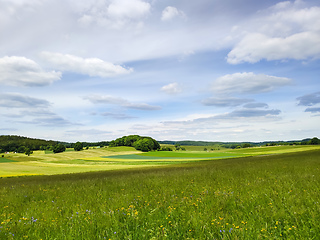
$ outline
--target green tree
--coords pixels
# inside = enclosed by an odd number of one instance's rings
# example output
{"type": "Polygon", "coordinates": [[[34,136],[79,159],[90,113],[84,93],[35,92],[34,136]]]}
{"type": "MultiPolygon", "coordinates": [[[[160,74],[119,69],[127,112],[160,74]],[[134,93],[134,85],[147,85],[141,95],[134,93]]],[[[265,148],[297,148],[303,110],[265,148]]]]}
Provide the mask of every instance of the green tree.
{"type": "Polygon", "coordinates": [[[160,144],[154,139],[150,137],[142,137],[138,135],[130,135],[128,136],[124,136],[115,140],[113,140],[111,141],[109,146],[111,147],[122,146],[131,146],[138,150],[145,151],[149,151],[156,150],[160,149],[160,144]]]}
{"type": "Polygon", "coordinates": [[[172,151],[172,148],[165,146],[161,148],[160,151],[172,151]]]}
{"type": "Polygon", "coordinates": [[[320,144],[320,140],[316,137],[315,137],[311,139],[309,143],[309,144],[314,145],[319,145],[320,144]]]}
{"type": "Polygon", "coordinates": [[[154,143],[151,139],[147,138],[143,138],[135,142],[134,147],[138,150],[142,150],[140,151],[146,152],[150,151],[154,149],[154,143]]]}
{"type": "Polygon", "coordinates": [[[55,153],[60,153],[65,151],[66,149],[66,147],[62,144],[56,144],[58,145],[54,146],[53,151],[55,153]]]}
{"type": "Polygon", "coordinates": [[[29,156],[34,152],[29,149],[30,148],[25,148],[25,153],[28,157],[29,156]]]}
{"type": "Polygon", "coordinates": [[[83,150],[83,143],[79,142],[76,142],[74,146],[74,150],[77,151],[79,151],[83,150]]]}
{"type": "Polygon", "coordinates": [[[242,146],[242,148],[247,148],[251,147],[251,144],[249,143],[244,143],[242,146]]]}
{"type": "MultiPolygon", "coordinates": [[[[26,147],[24,146],[20,146],[17,150],[18,153],[25,153],[26,151],[26,147]]],[[[29,148],[29,150],[30,150],[30,149],[29,148]]]]}
{"type": "Polygon", "coordinates": [[[137,135],[130,135],[124,138],[124,145],[127,146],[133,146],[135,142],[141,139],[141,137],[137,135]]]}

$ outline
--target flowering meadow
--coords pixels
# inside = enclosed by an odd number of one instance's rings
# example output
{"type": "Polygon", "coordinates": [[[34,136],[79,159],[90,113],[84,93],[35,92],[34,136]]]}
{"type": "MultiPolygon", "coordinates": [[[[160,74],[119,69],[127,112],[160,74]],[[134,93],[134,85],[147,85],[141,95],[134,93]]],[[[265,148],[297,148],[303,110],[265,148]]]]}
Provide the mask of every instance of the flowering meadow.
{"type": "Polygon", "coordinates": [[[120,170],[60,175],[5,178],[0,179],[0,239],[143,239],[320,239],[320,150],[264,156],[257,156],[197,162],[140,169],[120,170]]]}

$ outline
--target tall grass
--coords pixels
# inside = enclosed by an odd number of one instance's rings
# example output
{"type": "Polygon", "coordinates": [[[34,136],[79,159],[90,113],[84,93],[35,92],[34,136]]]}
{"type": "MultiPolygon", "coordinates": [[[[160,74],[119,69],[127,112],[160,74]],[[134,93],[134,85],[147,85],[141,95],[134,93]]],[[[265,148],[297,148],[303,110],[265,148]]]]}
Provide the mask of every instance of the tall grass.
{"type": "Polygon", "coordinates": [[[0,239],[193,239],[320,239],[320,202],[320,150],[303,152],[261,157],[252,157],[202,162],[138,170],[129,170],[49,176],[40,176],[0,179],[0,239]]]}

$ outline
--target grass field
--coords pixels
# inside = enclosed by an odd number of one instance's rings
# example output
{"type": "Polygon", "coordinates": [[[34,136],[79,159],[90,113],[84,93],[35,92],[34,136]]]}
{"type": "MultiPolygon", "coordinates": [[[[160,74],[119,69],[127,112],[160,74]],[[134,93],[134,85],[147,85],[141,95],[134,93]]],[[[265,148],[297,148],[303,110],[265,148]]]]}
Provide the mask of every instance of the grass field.
{"type": "Polygon", "coordinates": [[[36,151],[28,157],[24,154],[5,154],[5,158],[0,158],[0,177],[7,177],[29,175],[48,175],[108,170],[136,168],[150,167],[155,166],[173,164],[178,164],[199,161],[215,160],[228,158],[275,154],[303,151],[320,148],[317,146],[278,146],[276,147],[263,147],[240,149],[226,149],[211,151],[183,151],[161,152],[152,152],[142,153],[130,147],[122,147],[108,148],[92,149],[76,152],[71,149],[63,153],[55,154],[45,151],[36,151]]]}
{"type": "MultiPolygon", "coordinates": [[[[49,176],[33,176],[0,179],[0,239],[320,239],[320,174],[320,150],[290,152],[288,148],[275,148],[270,152],[289,151],[289,153],[265,155],[270,151],[252,149],[247,151],[265,153],[261,156],[254,156],[208,161],[192,161],[186,164],[168,165],[138,169],[130,169],[49,176]]],[[[202,157],[208,154],[199,152],[197,156],[202,157]]],[[[155,153],[143,153],[142,156],[152,155],[155,153]]],[[[238,153],[249,154],[246,150],[238,153]]]]}

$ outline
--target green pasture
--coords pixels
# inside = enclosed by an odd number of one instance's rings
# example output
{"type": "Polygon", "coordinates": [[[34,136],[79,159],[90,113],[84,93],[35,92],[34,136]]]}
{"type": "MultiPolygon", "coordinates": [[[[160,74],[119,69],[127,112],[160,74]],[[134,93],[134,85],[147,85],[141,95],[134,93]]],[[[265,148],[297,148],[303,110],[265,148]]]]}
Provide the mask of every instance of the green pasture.
{"type": "Polygon", "coordinates": [[[1,159],[0,157],[0,163],[2,163],[15,162],[13,160],[2,157],[1,159]]]}
{"type": "MultiPolygon", "coordinates": [[[[146,239],[254,239],[320,239],[320,147],[308,147],[302,148],[276,147],[220,152],[227,154],[231,153],[242,154],[239,158],[233,157],[229,159],[192,161],[187,163],[156,166],[150,165],[146,168],[127,169],[47,176],[31,176],[0,179],[0,239],[131,239],[135,240],[146,239]]],[[[73,153],[74,160],[69,153],[47,157],[51,154],[37,153],[33,155],[34,160],[25,161],[22,155],[8,156],[35,168],[55,167],[63,169],[71,167],[89,166],[88,161],[94,166],[106,165],[109,160],[130,163],[135,155],[144,157],[141,161],[153,161],[162,162],[161,158],[184,159],[188,156],[177,152],[171,154],[161,153],[147,153],[135,152],[130,149],[118,152],[104,149],[96,151],[73,153]],[[160,157],[160,159],[144,159],[148,157],[160,157]],[[128,155],[128,159],[124,159],[124,155],[128,155]],[[112,156],[121,155],[116,158],[112,156]]],[[[189,158],[214,157],[208,153],[190,152],[189,158]]],[[[4,165],[18,163],[1,163],[0,168],[4,165]]],[[[131,165],[119,165],[126,168],[131,165]]]]}
{"type": "Polygon", "coordinates": [[[46,151],[34,151],[33,155],[27,156],[24,154],[5,154],[5,157],[0,158],[0,177],[5,177],[29,175],[49,175],[109,170],[149,167],[163,165],[181,164],[181,163],[205,161],[253,156],[261,155],[280,154],[293,152],[304,151],[320,148],[319,146],[276,146],[274,147],[260,147],[241,149],[225,149],[213,151],[172,151],[168,152],[164,151],[150,152],[143,153],[130,147],[118,147],[108,148],[90,149],[76,152],[71,149],[65,152],[56,154],[46,151]]]}

